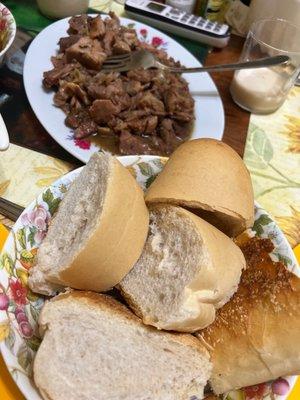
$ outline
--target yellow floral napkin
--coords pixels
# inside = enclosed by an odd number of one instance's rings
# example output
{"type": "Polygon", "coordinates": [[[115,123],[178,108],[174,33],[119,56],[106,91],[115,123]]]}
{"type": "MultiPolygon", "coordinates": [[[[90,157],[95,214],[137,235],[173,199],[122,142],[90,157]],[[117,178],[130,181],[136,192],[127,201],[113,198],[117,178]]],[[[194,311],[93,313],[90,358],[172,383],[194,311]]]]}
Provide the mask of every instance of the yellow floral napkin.
{"type": "Polygon", "coordinates": [[[8,150],[2,153],[0,159],[0,197],[10,201],[20,206],[25,207],[46,187],[56,180],[61,176],[74,168],[71,164],[37,152],[11,144],[8,150]]]}
{"type": "Polygon", "coordinates": [[[294,87],[289,94],[288,98],[281,108],[272,114],[266,115],[251,115],[244,160],[251,174],[256,199],[262,207],[272,214],[285,234],[290,243],[293,248],[297,247],[296,250],[300,256],[300,214],[300,87],[294,87]]]}

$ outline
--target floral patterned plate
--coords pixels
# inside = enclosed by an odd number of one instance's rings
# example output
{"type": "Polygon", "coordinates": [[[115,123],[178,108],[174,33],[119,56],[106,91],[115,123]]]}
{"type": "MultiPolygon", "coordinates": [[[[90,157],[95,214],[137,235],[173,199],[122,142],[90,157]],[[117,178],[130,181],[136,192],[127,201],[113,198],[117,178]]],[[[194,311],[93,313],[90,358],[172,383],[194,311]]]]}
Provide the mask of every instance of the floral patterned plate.
{"type": "MultiPolygon", "coordinates": [[[[23,73],[25,90],[31,106],[37,117],[46,130],[62,147],[83,162],[87,162],[92,154],[99,149],[96,144],[88,139],[80,140],[74,139],[72,131],[64,123],[65,115],[61,109],[53,105],[53,91],[46,91],[42,86],[43,72],[51,69],[52,65],[50,59],[56,52],[58,48],[57,44],[59,39],[65,35],[68,28],[68,18],[53,23],[36,36],[27,51],[23,73]]],[[[195,101],[195,120],[192,135],[192,139],[209,136],[216,139],[222,139],[224,127],[224,115],[223,106],[215,84],[207,73],[199,74],[184,74],[184,78],[188,81],[190,90],[195,101]]],[[[176,41],[165,34],[147,25],[125,18],[121,18],[121,24],[135,28],[140,40],[151,44],[156,47],[166,50],[168,54],[188,67],[201,66],[197,59],[176,41]]]]}
{"type": "MultiPolygon", "coordinates": [[[[45,298],[32,292],[27,285],[28,277],[28,272],[33,265],[37,250],[47,231],[51,219],[70,184],[78,174],[80,168],[65,175],[44,191],[25,209],[13,228],[4,246],[0,260],[0,332],[1,350],[8,368],[19,387],[28,400],[42,400],[35,388],[31,377],[33,360],[40,343],[37,322],[40,310],[44,303],[45,298]]],[[[283,261],[289,270],[299,273],[299,267],[291,249],[286,239],[276,224],[265,211],[256,205],[255,210],[255,223],[253,229],[253,234],[271,239],[276,247],[273,253],[274,259],[283,261]]],[[[290,377],[227,394],[223,399],[230,400],[280,400],[286,399],[286,395],[295,382],[295,377],[290,377]],[[277,396],[281,393],[285,396],[277,396]]],[[[153,156],[130,156],[119,158],[135,177],[143,189],[147,188],[162,169],[167,159],[153,156]]]]}

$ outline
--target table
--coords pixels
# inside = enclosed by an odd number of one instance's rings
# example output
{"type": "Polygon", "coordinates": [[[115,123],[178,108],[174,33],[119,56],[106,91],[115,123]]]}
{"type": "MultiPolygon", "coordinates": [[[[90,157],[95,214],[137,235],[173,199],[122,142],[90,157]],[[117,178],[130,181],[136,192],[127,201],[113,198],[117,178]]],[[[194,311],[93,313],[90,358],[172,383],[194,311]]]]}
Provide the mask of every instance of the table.
{"type": "MultiPolygon", "coordinates": [[[[226,71],[221,73],[212,73],[211,75],[218,89],[223,102],[225,113],[225,129],[223,137],[223,141],[230,145],[232,147],[242,156],[243,156],[247,134],[250,116],[249,112],[243,110],[233,102],[229,90],[230,83],[233,76],[233,72],[226,71]]],[[[205,64],[208,66],[217,64],[234,62],[238,61],[245,39],[235,35],[232,36],[227,47],[223,49],[215,49],[208,55],[205,64]]]]}
{"type": "MultiPolygon", "coordinates": [[[[62,159],[71,162],[74,168],[82,163],[73,157],[58,145],[47,133],[38,121],[29,106],[24,90],[22,82],[22,77],[4,70],[0,70],[0,85],[2,91],[11,95],[14,102],[14,114],[9,116],[8,107],[4,106],[1,110],[9,131],[12,142],[62,159]]],[[[223,140],[237,151],[242,156],[244,151],[250,117],[249,113],[239,108],[232,100],[229,91],[229,87],[233,72],[224,72],[211,74],[216,84],[223,102],[225,111],[225,128],[223,140]]],[[[213,64],[234,62],[238,60],[243,44],[244,39],[237,36],[232,36],[228,46],[224,49],[220,50],[214,50],[209,53],[205,61],[205,65],[215,65],[213,64]]],[[[0,394],[5,396],[5,392],[1,391],[5,389],[17,390],[7,372],[3,363],[2,368],[6,374],[1,376],[7,385],[2,389],[0,384],[0,394]]],[[[289,400],[299,400],[299,394],[300,380],[289,400]]],[[[19,399],[23,398],[12,392],[10,396],[3,399],[19,399]]],[[[3,223],[10,224],[8,220],[2,220],[3,223]]],[[[26,35],[24,32],[24,41],[26,41],[26,35]]]]}

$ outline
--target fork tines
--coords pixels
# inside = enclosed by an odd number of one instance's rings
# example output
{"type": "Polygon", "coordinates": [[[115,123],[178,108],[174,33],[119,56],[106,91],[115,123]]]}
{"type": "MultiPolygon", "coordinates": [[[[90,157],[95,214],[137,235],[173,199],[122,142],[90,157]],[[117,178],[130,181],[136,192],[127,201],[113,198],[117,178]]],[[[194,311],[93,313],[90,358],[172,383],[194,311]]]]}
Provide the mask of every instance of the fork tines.
{"type": "Polygon", "coordinates": [[[110,65],[114,66],[112,65],[119,64],[129,62],[131,59],[131,53],[125,53],[127,54],[117,55],[109,57],[104,61],[103,66],[110,65]]]}
{"type": "Polygon", "coordinates": [[[103,62],[105,63],[116,62],[125,60],[129,60],[131,58],[131,54],[133,53],[124,53],[126,54],[114,55],[109,57],[103,62]]]}
{"type": "Polygon", "coordinates": [[[112,71],[115,69],[123,68],[124,67],[130,62],[131,58],[131,53],[127,53],[125,54],[112,56],[107,58],[102,65],[101,69],[103,70],[107,70],[112,71]]]}

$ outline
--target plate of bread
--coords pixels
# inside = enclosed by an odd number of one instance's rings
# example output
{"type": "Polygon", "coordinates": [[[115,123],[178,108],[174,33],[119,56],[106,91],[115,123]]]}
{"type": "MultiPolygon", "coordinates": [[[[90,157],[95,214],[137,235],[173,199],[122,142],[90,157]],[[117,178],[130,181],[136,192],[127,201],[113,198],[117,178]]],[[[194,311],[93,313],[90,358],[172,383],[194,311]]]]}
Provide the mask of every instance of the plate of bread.
{"type": "Polygon", "coordinates": [[[183,143],[168,159],[157,156],[137,156],[115,157],[106,152],[95,153],[85,166],[65,175],[44,191],[24,211],[11,231],[1,254],[0,285],[0,316],[1,350],[8,369],[27,400],[216,400],[287,399],[300,371],[300,293],[299,266],[285,237],[269,214],[254,202],[250,176],[241,158],[226,144],[214,139],[198,139],[183,143]]]}

